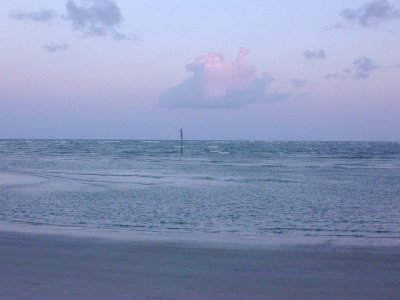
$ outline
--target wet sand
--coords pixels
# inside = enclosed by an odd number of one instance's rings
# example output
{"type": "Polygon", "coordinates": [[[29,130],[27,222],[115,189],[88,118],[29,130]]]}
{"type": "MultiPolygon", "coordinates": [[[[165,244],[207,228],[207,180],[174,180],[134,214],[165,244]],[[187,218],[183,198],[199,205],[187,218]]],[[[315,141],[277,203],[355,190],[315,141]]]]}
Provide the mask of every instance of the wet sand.
{"type": "Polygon", "coordinates": [[[0,232],[0,299],[200,299],[400,299],[400,248],[332,248],[328,250],[323,247],[311,246],[262,249],[230,249],[219,247],[204,247],[166,243],[122,241],[6,232],[0,232]]]}

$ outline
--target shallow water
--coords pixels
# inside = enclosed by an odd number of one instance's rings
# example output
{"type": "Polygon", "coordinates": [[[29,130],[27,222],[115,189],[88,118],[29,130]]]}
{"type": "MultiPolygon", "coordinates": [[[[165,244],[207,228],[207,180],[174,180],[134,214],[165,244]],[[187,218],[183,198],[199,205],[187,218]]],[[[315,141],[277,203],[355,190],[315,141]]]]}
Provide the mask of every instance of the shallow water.
{"type": "Polygon", "coordinates": [[[382,239],[400,240],[400,144],[375,142],[275,142],[253,141],[185,141],[184,155],[180,155],[180,141],[76,140],[0,140],[0,221],[40,226],[49,225],[61,228],[71,227],[141,233],[153,235],[174,236],[185,234],[203,238],[228,236],[238,239],[247,237],[258,240],[281,236],[340,238],[377,240],[382,239]]]}

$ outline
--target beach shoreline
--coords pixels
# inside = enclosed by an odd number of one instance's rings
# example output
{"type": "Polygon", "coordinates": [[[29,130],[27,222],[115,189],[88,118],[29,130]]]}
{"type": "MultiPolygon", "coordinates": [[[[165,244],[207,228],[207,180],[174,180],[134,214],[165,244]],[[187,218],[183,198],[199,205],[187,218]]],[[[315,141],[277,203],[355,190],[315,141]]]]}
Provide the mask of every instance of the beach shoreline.
{"type": "Polygon", "coordinates": [[[400,292],[400,247],[368,247],[354,248],[337,246],[328,250],[317,245],[263,249],[234,249],[218,247],[203,247],[172,242],[128,241],[110,239],[0,231],[0,299],[7,299],[266,299],[399,299],[400,292]]]}

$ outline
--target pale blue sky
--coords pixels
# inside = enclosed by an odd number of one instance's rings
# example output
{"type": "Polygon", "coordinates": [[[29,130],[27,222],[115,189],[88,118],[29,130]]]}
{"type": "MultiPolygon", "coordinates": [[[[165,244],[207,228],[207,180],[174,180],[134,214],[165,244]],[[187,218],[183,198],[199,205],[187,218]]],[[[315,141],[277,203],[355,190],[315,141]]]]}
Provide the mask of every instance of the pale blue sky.
{"type": "Polygon", "coordinates": [[[200,139],[326,140],[400,140],[400,86],[397,82],[400,75],[400,1],[391,0],[363,1],[321,1],[315,0],[287,1],[187,1],[71,0],[81,13],[91,13],[99,8],[102,16],[89,17],[67,12],[67,1],[3,0],[0,16],[0,138],[104,138],[173,139],[178,137],[180,127],[184,127],[187,138],[200,139]],[[225,58],[223,72],[214,78],[215,66],[198,65],[202,68],[199,74],[187,71],[184,67],[211,52],[219,53],[225,58]],[[207,84],[202,82],[210,75],[209,84],[219,85],[223,98],[206,96],[207,84]],[[232,64],[241,46],[251,50],[242,65],[232,64]],[[105,30],[103,37],[93,33],[86,23],[77,29],[78,22],[90,22],[98,29],[105,30]],[[102,3],[109,8],[119,8],[122,19],[107,10],[102,10],[92,3],[102,3]],[[315,54],[322,49],[324,57],[311,59],[304,56],[305,50],[315,54]],[[174,90],[173,96],[164,97],[166,102],[160,106],[159,97],[169,90],[174,90]],[[46,20],[43,10],[50,10],[56,15],[46,20]],[[255,88],[260,85],[265,95],[254,94],[255,88]],[[344,12],[347,8],[352,14],[346,20],[344,12]],[[274,78],[271,82],[261,83],[262,78],[274,78]],[[285,95],[278,101],[273,101],[275,95],[285,95]],[[122,40],[115,40],[116,34],[124,35],[122,40]],[[232,102],[231,97],[241,98],[239,102],[232,102]],[[106,23],[116,17],[114,24],[106,23]],[[244,86],[236,90],[238,82],[244,86]]]}

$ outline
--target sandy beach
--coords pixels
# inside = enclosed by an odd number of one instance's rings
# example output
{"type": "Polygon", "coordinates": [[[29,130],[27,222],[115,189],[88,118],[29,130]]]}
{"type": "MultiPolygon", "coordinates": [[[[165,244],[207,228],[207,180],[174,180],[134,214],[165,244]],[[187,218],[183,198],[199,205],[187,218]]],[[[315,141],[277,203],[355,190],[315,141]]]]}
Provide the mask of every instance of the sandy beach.
{"type": "Polygon", "coordinates": [[[337,248],[329,250],[316,246],[264,249],[233,249],[192,246],[170,243],[140,242],[70,237],[64,236],[0,232],[0,299],[7,299],[400,299],[400,250],[396,248],[368,248],[353,249],[337,248]]]}

